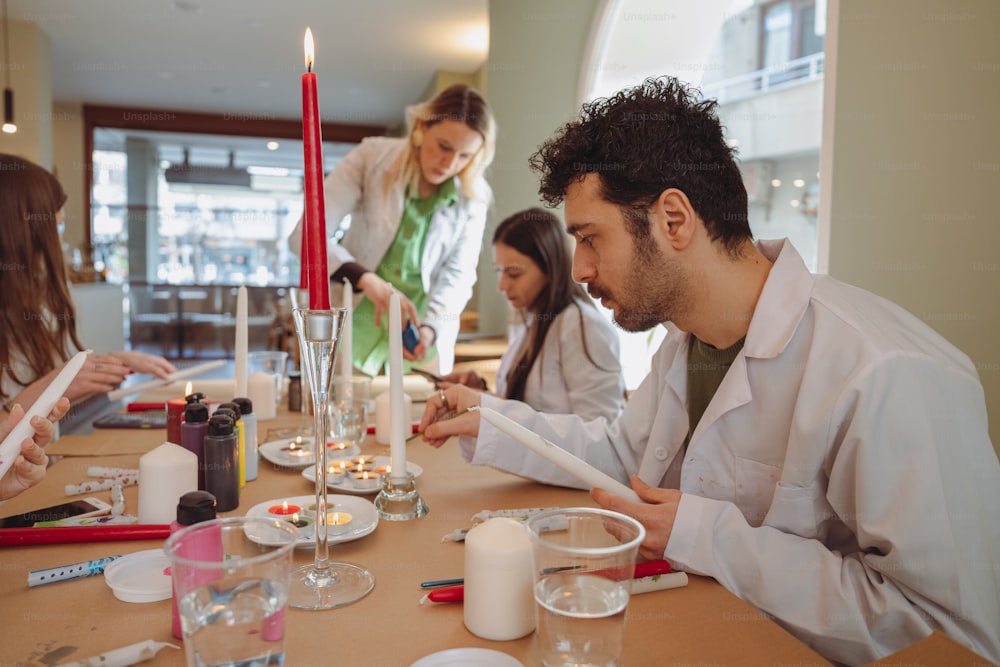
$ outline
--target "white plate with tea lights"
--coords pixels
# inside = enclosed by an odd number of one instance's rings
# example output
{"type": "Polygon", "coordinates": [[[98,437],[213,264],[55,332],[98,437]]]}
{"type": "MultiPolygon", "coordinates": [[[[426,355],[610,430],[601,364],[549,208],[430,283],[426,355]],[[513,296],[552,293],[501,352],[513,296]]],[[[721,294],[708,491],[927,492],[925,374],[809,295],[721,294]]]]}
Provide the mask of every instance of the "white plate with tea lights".
{"type": "MultiPolygon", "coordinates": [[[[312,436],[299,436],[268,442],[259,446],[260,455],[265,459],[275,465],[288,468],[303,468],[315,465],[315,456],[311,449],[313,441],[312,436]]],[[[327,458],[345,458],[360,455],[360,448],[353,444],[327,442],[327,458]]]]}
{"type": "MultiPolygon", "coordinates": [[[[343,493],[366,495],[378,493],[381,487],[381,476],[389,472],[390,457],[386,456],[359,455],[353,457],[328,460],[326,479],[328,489],[343,493]]],[[[416,478],[422,474],[422,467],[407,460],[407,471],[416,478]]],[[[303,470],[301,474],[310,482],[315,483],[315,465],[303,470]]]]}
{"type": "MultiPolygon", "coordinates": [[[[374,531],[378,523],[378,516],[374,506],[369,500],[355,496],[339,495],[327,495],[327,527],[329,544],[353,541],[369,534],[374,531]]],[[[253,506],[247,513],[247,517],[263,517],[289,522],[298,529],[299,535],[296,541],[296,547],[315,547],[316,499],[314,495],[288,497],[266,501],[253,506]]],[[[259,543],[266,543],[263,539],[248,532],[247,537],[259,543]]]]}

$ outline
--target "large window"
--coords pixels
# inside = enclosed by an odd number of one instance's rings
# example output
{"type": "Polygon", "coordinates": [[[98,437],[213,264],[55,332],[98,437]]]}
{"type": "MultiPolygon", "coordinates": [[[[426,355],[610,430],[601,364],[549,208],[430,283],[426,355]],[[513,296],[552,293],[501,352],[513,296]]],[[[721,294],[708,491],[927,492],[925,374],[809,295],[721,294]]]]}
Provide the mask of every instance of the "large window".
{"type": "Polygon", "coordinates": [[[817,8],[817,0],[782,0],[762,6],[761,68],[766,70],[786,67],[787,63],[811,55],[822,52],[825,32],[825,7],[817,8]]]}

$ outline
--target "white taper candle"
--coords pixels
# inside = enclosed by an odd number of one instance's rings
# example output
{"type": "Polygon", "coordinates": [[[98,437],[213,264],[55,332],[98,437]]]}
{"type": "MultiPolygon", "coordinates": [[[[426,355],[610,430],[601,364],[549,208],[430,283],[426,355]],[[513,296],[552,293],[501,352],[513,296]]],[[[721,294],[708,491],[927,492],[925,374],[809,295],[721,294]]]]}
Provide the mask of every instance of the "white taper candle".
{"type": "MultiPolygon", "coordinates": [[[[344,323],[341,336],[342,340],[340,347],[340,359],[341,373],[344,379],[350,379],[353,374],[352,349],[352,329],[353,307],[353,290],[349,281],[343,280],[343,292],[342,305],[346,310],[344,323]]],[[[350,384],[347,384],[348,390],[350,392],[350,384]]]]}
{"type": "Polygon", "coordinates": [[[391,472],[396,475],[404,475],[406,471],[406,435],[405,431],[408,418],[405,414],[405,398],[403,384],[401,306],[399,295],[394,291],[390,299],[389,318],[389,368],[391,413],[390,452],[391,472]]]}
{"type": "Polygon", "coordinates": [[[247,289],[245,285],[241,285],[238,290],[237,295],[236,324],[235,333],[235,397],[247,397],[248,381],[248,300],[247,289]]]}
{"type": "Polygon", "coordinates": [[[586,462],[491,408],[480,407],[470,409],[479,409],[481,417],[505,434],[524,445],[545,459],[592,486],[606,490],[634,502],[642,502],[634,490],[586,462]]]}
{"type": "Polygon", "coordinates": [[[81,351],[71,358],[27,411],[23,417],[13,428],[0,444],[0,479],[5,475],[19,455],[21,450],[21,443],[33,435],[33,430],[30,424],[32,418],[36,416],[47,417],[56,403],[65,393],[68,387],[82,367],[87,358],[87,351],[81,351]]]}

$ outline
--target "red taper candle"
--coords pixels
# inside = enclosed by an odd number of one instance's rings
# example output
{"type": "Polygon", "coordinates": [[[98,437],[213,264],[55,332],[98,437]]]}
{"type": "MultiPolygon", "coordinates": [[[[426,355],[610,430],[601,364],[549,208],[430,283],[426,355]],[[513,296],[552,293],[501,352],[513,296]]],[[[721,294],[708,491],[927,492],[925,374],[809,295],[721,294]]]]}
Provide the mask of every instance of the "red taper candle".
{"type": "Polygon", "coordinates": [[[314,59],[314,47],[311,29],[307,28],[304,41],[306,70],[302,77],[305,211],[306,257],[302,258],[306,263],[310,296],[310,309],[328,310],[330,305],[326,250],[327,246],[323,184],[323,167],[321,125],[318,100],[316,75],[312,71],[314,59]]]}

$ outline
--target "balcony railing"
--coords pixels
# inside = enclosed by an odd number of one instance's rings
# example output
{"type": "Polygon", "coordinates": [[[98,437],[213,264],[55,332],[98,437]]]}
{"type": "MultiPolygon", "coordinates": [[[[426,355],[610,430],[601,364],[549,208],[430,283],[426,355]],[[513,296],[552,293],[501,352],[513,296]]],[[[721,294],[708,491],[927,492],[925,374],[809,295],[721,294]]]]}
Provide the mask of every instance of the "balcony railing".
{"type": "Polygon", "coordinates": [[[825,55],[822,51],[811,55],[752,72],[701,86],[705,99],[716,98],[720,104],[731,103],[773,91],[821,79],[824,73],[825,55]]]}

